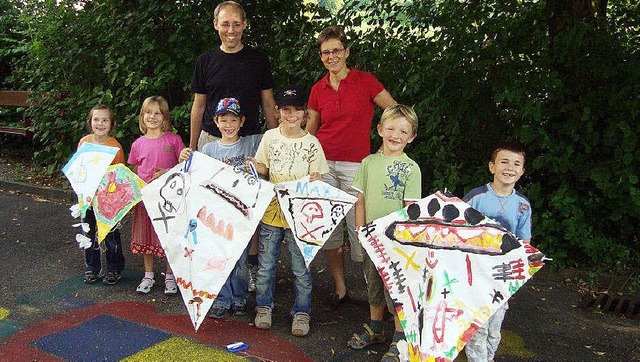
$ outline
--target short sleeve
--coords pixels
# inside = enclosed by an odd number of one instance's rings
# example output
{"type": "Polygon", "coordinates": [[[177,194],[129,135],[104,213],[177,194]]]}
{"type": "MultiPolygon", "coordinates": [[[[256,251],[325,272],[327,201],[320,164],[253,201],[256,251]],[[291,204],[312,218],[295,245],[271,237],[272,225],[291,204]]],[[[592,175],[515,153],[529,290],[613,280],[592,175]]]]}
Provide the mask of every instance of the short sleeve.
{"type": "Polygon", "coordinates": [[[270,168],[268,153],[270,139],[269,132],[268,132],[266,133],[265,133],[260,142],[257,149],[255,159],[256,157],[257,162],[264,164],[267,168],[270,168]]]}
{"type": "Polygon", "coordinates": [[[139,158],[138,160],[139,154],[139,145],[135,140],[131,147],[130,153],[128,158],[127,163],[131,165],[139,165],[139,158]]]}
{"type": "Polygon", "coordinates": [[[364,191],[366,183],[366,176],[367,172],[366,171],[368,164],[369,157],[367,157],[361,163],[357,170],[351,187],[364,195],[364,191]]]}
{"type": "Polygon", "coordinates": [[[413,162],[412,165],[412,169],[408,177],[406,186],[405,187],[404,197],[404,201],[416,201],[421,199],[421,193],[422,189],[421,184],[421,171],[417,163],[413,162]]]}
{"type": "Polygon", "coordinates": [[[320,143],[315,136],[311,136],[314,138],[313,142],[316,148],[318,149],[317,156],[311,163],[309,167],[310,172],[319,172],[320,174],[324,174],[329,172],[329,168],[324,152],[320,143]]]}
{"type": "Polygon", "coordinates": [[[518,223],[516,231],[516,235],[519,239],[526,240],[532,238],[532,224],[531,220],[532,216],[532,210],[530,204],[520,200],[519,205],[519,209],[525,209],[523,213],[518,219],[518,223]]]}

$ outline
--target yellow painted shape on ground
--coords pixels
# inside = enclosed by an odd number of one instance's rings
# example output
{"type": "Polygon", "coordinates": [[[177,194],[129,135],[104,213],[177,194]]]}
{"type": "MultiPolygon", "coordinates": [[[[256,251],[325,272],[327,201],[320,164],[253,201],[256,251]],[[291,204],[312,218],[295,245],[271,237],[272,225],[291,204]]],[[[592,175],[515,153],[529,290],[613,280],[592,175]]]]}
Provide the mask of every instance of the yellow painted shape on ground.
{"type": "MultiPolygon", "coordinates": [[[[496,354],[499,357],[504,358],[508,357],[522,359],[528,359],[533,358],[536,356],[534,352],[529,351],[524,348],[525,344],[524,339],[518,335],[508,330],[501,330],[502,338],[496,354]]],[[[467,360],[465,351],[463,349],[459,354],[455,360],[457,362],[466,362],[467,360]]]]}
{"type": "Polygon", "coordinates": [[[10,311],[4,308],[0,308],[0,320],[4,320],[5,319],[10,315],[10,311]]]}
{"type": "Polygon", "coordinates": [[[160,343],[156,344],[122,360],[122,362],[154,362],[171,361],[178,362],[182,361],[186,362],[199,361],[216,361],[227,362],[246,361],[246,360],[229,352],[183,338],[177,337],[172,337],[160,343]]]}

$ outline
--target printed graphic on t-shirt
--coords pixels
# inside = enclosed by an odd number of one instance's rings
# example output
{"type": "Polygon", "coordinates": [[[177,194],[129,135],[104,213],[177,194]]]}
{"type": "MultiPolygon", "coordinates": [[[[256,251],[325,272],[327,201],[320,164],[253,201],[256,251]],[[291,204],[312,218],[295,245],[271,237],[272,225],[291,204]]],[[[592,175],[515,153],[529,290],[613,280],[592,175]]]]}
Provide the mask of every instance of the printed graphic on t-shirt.
{"type": "Polygon", "coordinates": [[[243,164],[245,160],[245,156],[243,155],[235,155],[237,156],[224,157],[220,158],[220,162],[221,161],[228,165],[235,166],[239,166],[243,164]]]}
{"type": "Polygon", "coordinates": [[[385,189],[382,195],[384,199],[393,200],[404,200],[404,190],[406,185],[406,181],[411,173],[411,166],[409,163],[396,160],[390,165],[386,169],[389,180],[384,183],[385,189]]]}
{"type": "Polygon", "coordinates": [[[299,175],[300,170],[296,170],[296,166],[302,164],[310,165],[317,160],[320,150],[315,143],[307,143],[301,142],[287,143],[276,139],[271,142],[269,146],[269,155],[271,156],[270,165],[271,171],[269,173],[286,177],[289,179],[295,179],[308,174],[308,170],[302,170],[303,173],[299,175]]]}

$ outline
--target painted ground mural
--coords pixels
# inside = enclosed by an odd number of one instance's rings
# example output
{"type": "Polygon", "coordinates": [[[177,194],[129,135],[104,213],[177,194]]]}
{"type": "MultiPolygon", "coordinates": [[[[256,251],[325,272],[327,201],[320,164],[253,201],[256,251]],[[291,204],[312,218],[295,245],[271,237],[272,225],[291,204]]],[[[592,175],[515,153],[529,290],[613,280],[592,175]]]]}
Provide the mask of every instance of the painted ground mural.
{"type": "Polygon", "coordinates": [[[437,192],[403,209],[364,225],[359,230],[359,239],[377,267],[396,306],[396,311],[404,329],[407,343],[401,351],[404,357],[414,361],[452,361],[482,324],[543,266],[544,255],[531,245],[524,244],[495,221],[486,217],[456,197],[449,197],[437,192]]]}

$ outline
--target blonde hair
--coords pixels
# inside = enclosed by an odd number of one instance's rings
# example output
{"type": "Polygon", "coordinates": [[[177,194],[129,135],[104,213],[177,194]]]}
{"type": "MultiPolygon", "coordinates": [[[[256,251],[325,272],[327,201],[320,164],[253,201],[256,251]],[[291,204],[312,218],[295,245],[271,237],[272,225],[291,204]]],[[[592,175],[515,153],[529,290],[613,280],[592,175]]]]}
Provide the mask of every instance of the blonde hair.
{"type": "Polygon", "coordinates": [[[152,104],[157,104],[163,116],[163,122],[161,126],[161,131],[168,131],[171,125],[170,112],[168,102],[161,96],[152,96],[145,99],[142,104],[140,111],[139,118],[139,128],[142,132],[146,134],[147,128],[144,122],[144,115],[148,109],[152,104]]]}
{"type": "Polygon", "coordinates": [[[408,121],[412,128],[413,135],[416,135],[418,130],[418,119],[417,115],[412,107],[400,104],[396,104],[386,108],[382,114],[379,126],[383,126],[385,121],[398,118],[404,118],[408,121]]]}
{"type": "Polygon", "coordinates": [[[90,130],[92,131],[92,127],[91,122],[93,115],[94,111],[101,110],[105,110],[107,111],[109,115],[109,119],[111,122],[110,132],[114,130],[116,126],[116,121],[114,117],[113,111],[108,107],[104,105],[100,104],[99,104],[95,106],[89,111],[86,121],[86,122],[90,130]]]}
{"type": "MultiPolygon", "coordinates": [[[[307,105],[304,105],[300,107],[293,106],[291,107],[299,108],[303,108],[304,112],[303,120],[302,121],[300,125],[302,129],[305,129],[307,123],[310,118],[310,116],[309,109],[307,105]]],[[[281,120],[280,112],[280,108],[282,107],[276,106],[277,113],[276,111],[275,118],[279,125],[281,120]]],[[[283,107],[287,106],[286,104],[285,106],[281,106],[283,107]]]]}

